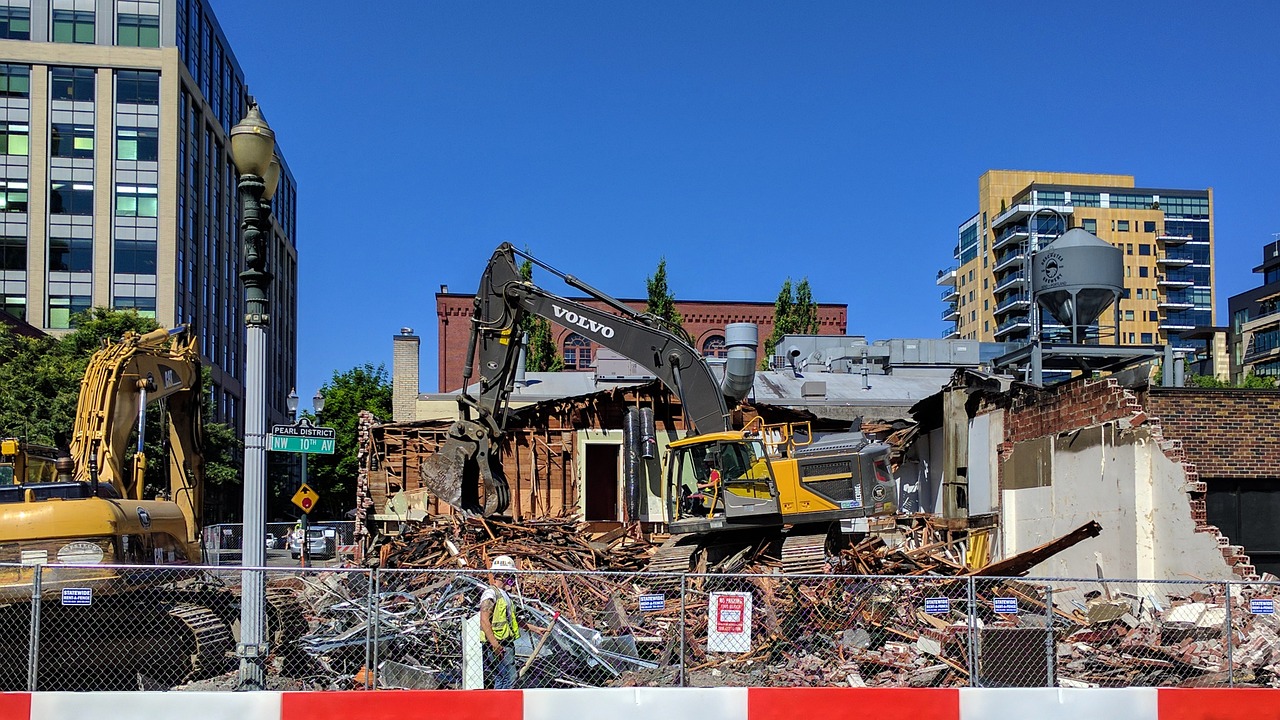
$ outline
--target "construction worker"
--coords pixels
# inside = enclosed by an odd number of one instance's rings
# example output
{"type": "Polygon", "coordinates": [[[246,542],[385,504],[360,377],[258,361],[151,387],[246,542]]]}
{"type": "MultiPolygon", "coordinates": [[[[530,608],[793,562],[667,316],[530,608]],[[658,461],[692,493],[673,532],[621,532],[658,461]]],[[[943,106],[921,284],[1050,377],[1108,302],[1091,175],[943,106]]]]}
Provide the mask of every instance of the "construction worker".
{"type": "MultiPolygon", "coordinates": [[[[486,677],[491,677],[493,689],[512,689],[515,679],[515,642],[520,636],[521,629],[517,620],[515,606],[508,592],[516,586],[515,563],[511,556],[500,555],[493,558],[490,565],[489,586],[482,594],[480,602],[480,622],[485,641],[484,652],[484,665],[486,677]]],[[[545,632],[543,628],[528,623],[528,629],[535,632],[545,632]]]]}

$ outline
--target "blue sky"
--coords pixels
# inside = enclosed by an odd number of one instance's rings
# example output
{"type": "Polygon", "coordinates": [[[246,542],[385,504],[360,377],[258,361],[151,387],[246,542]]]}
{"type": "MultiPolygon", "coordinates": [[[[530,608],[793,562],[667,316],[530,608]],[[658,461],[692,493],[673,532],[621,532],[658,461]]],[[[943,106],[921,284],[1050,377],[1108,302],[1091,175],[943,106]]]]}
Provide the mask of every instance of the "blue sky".
{"type": "Polygon", "coordinates": [[[506,240],[618,297],[644,297],[644,280],[664,255],[677,298],[772,301],[784,279],[808,277],[818,300],[849,304],[849,331],[874,338],[939,336],[944,331],[936,272],[951,265],[957,226],[977,208],[977,178],[989,168],[1135,174],[1139,186],[1215,189],[1218,324],[1226,324],[1226,297],[1256,285],[1262,245],[1279,232],[1277,143],[1280,5],[1269,3],[1072,3],[1055,10],[1029,3],[681,2],[395,2],[212,0],[213,6],[299,182],[299,396],[308,397],[336,371],[365,362],[390,364],[392,334],[409,325],[422,336],[422,391],[435,391],[435,293],[440,285],[471,293],[494,246],[506,240]]]}

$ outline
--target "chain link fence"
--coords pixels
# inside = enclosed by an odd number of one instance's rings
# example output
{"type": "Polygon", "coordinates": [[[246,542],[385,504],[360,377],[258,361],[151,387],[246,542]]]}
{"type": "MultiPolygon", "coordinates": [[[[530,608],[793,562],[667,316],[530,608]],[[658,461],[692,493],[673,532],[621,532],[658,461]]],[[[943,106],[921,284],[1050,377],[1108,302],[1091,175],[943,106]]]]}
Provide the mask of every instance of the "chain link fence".
{"type": "MultiPolygon", "coordinates": [[[[998,687],[1280,687],[1280,627],[1273,602],[1280,584],[909,576],[613,573],[326,568],[264,568],[268,688],[277,689],[689,686],[998,687]],[[513,615],[519,633],[501,628],[513,615]]],[[[237,687],[241,567],[0,565],[0,690],[233,690],[237,687]]]]}

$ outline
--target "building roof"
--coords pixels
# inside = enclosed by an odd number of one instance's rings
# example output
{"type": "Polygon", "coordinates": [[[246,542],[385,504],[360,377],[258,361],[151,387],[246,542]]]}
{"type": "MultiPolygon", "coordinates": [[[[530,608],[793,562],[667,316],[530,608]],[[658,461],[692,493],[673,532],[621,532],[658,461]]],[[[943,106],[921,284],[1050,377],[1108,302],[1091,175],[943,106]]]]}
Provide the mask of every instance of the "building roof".
{"type": "Polygon", "coordinates": [[[956,367],[925,368],[895,369],[891,374],[879,374],[843,373],[814,372],[799,374],[788,371],[758,371],[750,400],[753,404],[803,408],[820,417],[846,419],[861,416],[870,421],[888,421],[909,418],[911,406],[938,392],[950,382],[956,367]]]}
{"type": "Polygon", "coordinates": [[[0,311],[0,324],[6,327],[16,335],[24,336],[33,338],[44,337],[46,334],[36,327],[6,312],[0,311]]]}
{"type": "MultiPolygon", "coordinates": [[[[652,378],[631,380],[622,382],[598,380],[594,372],[563,371],[561,372],[528,372],[524,383],[516,385],[510,396],[511,403],[520,405],[587,396],[593,394],[618,388],[638,387],[653,382],[652,378]]],[[[451,399],[457,396],[457,392],[451,393],[428,393],[419,395],[420,400],[440,400],[451,399]]],[[[480,391],[478,382],[468,386],[467,391],[474,396],[480,391]]]]}

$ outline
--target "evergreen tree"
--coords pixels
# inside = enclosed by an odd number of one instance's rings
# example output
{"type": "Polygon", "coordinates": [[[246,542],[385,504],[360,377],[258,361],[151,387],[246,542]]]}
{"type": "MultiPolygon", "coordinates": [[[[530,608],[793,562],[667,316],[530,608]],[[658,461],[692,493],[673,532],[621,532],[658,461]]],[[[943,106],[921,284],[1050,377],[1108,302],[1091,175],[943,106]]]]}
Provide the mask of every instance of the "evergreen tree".
{"type": "MultiPolygon", "coordinates": [[[[547,319],[530,314],[525,314],[521,323],[521,330],[528,338],[526,348],[526,372],[556,372],[564,370],[564,362],[555,344],[550,323],[547,319]]],[[[519,267],[520,274],[527,281],[532,281],[532,262],[526,259],[519,267]]]]}
{"type": "Polygon", "coordinates": [[[335,371],[330,382],[319,389],[324,398],[324,408],[312,421],[317,425],[336,428],[335,452],[329,456],[316,454],[308,456],[308,483],[323,497],[311,514],[313,518],[342,518],[346,510],[354,507],[356,479],[359,471],[358,450],[359,412],[366,409],[382,420],[392,416],[392,383],[385,366],[366,363],[344,372],[335,371]]]}
{"type": "Polygon", "coordinates": [[[659,262],[654,274],[646,278],[647,294],[646,313],[662,319],[676,327],[682,327],[683,319],[675,305],[675,299],[668,285],[665,256],[659,262]]]}
{"type": "Polygon", "coordinates": [[[773,329],[765,344],[765,352],[759,366],[763,369],[768,367],[782,338],[787,335],[817,334],[819,330],[817,303],[813,299],[809,281],[805,277],[794,289],[790,278],[786,278],[775,302],[773,329]]]}

